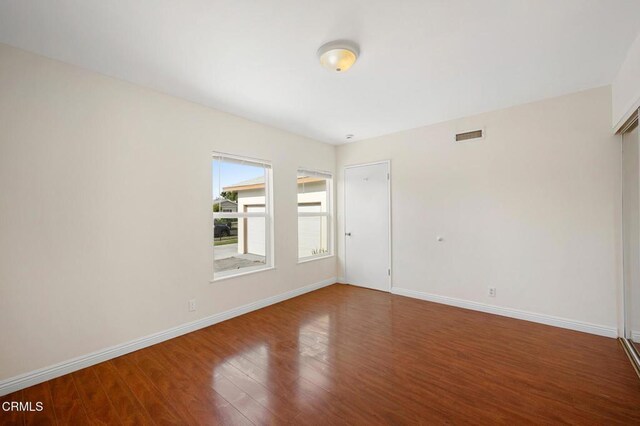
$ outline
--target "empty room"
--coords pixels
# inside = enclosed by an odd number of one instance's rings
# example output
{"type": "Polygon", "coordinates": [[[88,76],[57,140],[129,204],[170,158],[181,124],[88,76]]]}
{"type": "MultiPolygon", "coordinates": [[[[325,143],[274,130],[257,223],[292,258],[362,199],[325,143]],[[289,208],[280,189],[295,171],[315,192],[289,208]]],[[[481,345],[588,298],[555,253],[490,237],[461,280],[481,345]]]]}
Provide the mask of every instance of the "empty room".
{"type": "Polygon", "coordinates": [[[638,425],[640,419],[640,0],[0,0],[0,425],[306,425],[559,424],[638,425]]]}

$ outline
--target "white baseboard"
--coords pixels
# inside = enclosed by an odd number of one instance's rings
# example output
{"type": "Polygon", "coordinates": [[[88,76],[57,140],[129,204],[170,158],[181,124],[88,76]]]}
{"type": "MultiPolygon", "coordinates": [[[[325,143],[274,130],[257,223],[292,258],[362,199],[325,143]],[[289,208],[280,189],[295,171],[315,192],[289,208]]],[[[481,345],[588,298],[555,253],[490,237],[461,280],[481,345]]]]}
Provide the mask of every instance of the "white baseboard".
{"type": "Polygon", "coordinates": [[[4,380],[0,382],[0,397],[8,394],[52,379],[123,355],[215,324],[268,306],[318,289],[336,283],[336,276],[332,278],[264,299],[169,329],[101,350],[66,361],[4,380]]]}
{"type": "Polygon", "coordinates": [[[393,287],[391,293],[403,296],[469,309],[523,320],[584,332],[607,337],[618,338],[618,332],[616,327],[604,326],[547,315],[529,312],[516,309],[500,307],[477,302],[426,293],[418,291],[393,287]]]}

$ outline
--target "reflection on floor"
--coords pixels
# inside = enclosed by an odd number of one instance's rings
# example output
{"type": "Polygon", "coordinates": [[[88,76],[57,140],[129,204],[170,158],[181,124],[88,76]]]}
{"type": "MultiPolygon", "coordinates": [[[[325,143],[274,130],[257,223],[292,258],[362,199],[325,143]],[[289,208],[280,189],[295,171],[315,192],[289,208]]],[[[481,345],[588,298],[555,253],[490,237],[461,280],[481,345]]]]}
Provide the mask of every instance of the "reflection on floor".
{"type": "Polygon", "coordinates": [[[431,424],[435,423],[480,424],[590,424],[640,424],[640,383],[617,340],[387,294],[382,292],[341,285],[334,285],[115,359],[1,398],[1,401],[44,401],[43,412],[3,413],[2,424],[37,422],[83,424],[89,422],[144,424],[154,423],[185,424],[431,424]]]}

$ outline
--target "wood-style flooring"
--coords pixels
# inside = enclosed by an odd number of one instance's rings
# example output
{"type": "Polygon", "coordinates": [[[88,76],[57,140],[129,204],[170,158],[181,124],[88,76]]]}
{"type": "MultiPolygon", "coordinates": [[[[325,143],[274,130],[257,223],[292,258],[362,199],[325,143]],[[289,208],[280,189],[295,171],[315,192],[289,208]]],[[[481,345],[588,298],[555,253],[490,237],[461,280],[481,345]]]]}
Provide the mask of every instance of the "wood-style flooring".
{"type": "Polygon", "coordinates": [[[9,413],[0,411],[0,423],[6,424],[174,424],[296,424],[402,425],[407,424],[640,424],[640,382],[617,340],[407,298],[345,285],[334,285],[50,381],[1,398],[1,402],[10,401],[44,402],[43,412],[9,413]]]}

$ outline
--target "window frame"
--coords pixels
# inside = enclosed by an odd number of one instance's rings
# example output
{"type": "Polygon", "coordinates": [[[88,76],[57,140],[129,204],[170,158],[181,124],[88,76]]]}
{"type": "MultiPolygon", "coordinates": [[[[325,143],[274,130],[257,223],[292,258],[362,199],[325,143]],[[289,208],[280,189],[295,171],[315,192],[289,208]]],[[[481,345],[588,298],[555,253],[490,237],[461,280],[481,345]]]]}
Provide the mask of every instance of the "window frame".
{"type": "Polygon", "coordinates": [[[334,207],[333,192],[334,178],[332,172],[302,167],[299,167],[296,174],[296,201],[297,223],[296,227],[297,233],[297,244],[296,248],[297,254],[297,263],[299,264],[322,259],[329,258],[334,256],[334,218],[333,205],[334,207]],[[327,252],[303,257],[299,256],[300,238],[300,228],[299,217],[325,217],[327,230],[327,252]],[[300,175],[323,177],[326,181],[326,211],[322,212],[300,212],[298,207],[302,204],[309,204],[308,202],[298,203],[298,188],[299,184],[297,182],[300,175]]]}
{"type": "Polygon", "coordinates": [[[210,282],[215,282],[258,272],[270,270],[275,268],[274,231],[273,200],[273,169],[270,161],[213,151],[211,159],[212,163],[211,169],[212,177],[211,181],[213,186],[213,163],[215,160],[231,162],[250,165],[264,168],[265,188],[265,212],[242,212],[238,211],[234,212],[212,212],[211,228],[212,236],[215,228],[215,223],[216,219],[238,219],[238,221],[254,217],[264,218],[265,222],[265,264],[238,269],[216,272],[215,267],[215,244],[212,244],[212,278],[210,282]]]}

